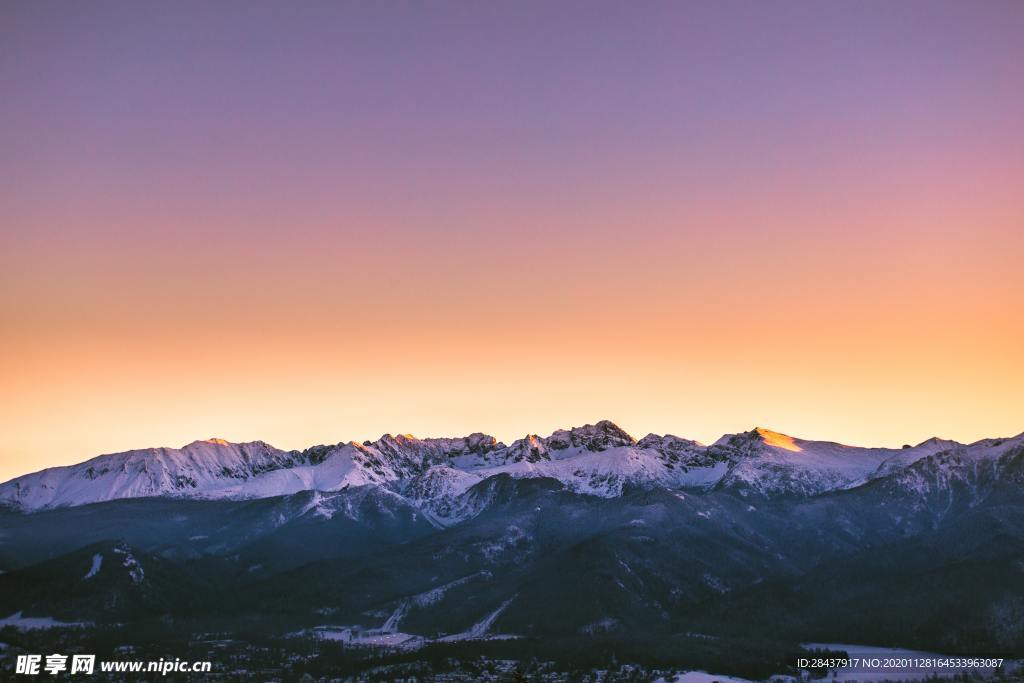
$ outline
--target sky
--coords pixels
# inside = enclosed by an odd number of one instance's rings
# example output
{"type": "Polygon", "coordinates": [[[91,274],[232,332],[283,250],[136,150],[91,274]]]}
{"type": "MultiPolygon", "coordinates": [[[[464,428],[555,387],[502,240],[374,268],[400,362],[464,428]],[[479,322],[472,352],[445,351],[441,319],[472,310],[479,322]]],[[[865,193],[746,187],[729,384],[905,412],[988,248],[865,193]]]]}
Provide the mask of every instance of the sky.
{"type": "Polygon", "coordinates": [[[462,2],[60,2],[7,0],[0,10],[0,479],[105,453],[216,437],[296,448],[403,432],[426,437],[485,431],[505,440],[608,418],[636,436],[667,432],[707,442],[758,425],[806,438],[895,447],[936,435],[965,441],[1024,432],[1024,40],[1022,2],[462,2]]]}

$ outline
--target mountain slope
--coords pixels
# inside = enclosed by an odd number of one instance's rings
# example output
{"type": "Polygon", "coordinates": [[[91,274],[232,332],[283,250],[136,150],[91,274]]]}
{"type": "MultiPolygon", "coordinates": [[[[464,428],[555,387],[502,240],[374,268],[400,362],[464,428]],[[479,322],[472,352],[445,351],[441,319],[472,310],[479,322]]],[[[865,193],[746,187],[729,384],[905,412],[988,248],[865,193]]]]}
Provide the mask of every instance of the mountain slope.
{"type": "MultiPolygon", "coordinates": [[[[622,481],[615,494],[586,492],[556,478],[495,470],[501,449],[458,455],[475,463],[432,465],[427,470],[444,480],[452,471],[481,478],[457,494],[461,483],[391,490],[409,480],[251,500],[194,500],[159,496],[0,516],[0,608],[8,615],[111,624],[169,617],[219,623],[218,630],[259,623],[280,633],[335,635],[365,644],[432,639],[445,642],[507,634],[547,641],[560,638],[661,639],[690,634],[755,639],[770,633],[793,642],[856,642],[964,653],[1015,651],[1024,646],[1019,585],[1024,573],[1024,445],[1019,437],[939,450],[898,468],[873,470],[864,482],[812,495],[792,495],[783,475],[778,495],[729,486],[673,488],[649,481],[622,481]],[[442,490],[452,505],[445,514],[425,515],[424,501],[439,501],[442,490]]],[[[510,466],[551,466],[626,457],[631,446],[592,442],[549,450],[547,459],[514,461],[510,466]]],[[[750,457],[779,462],[759,451],[779,445],[752,443],[750,457]]],[[[803,455],[814,452],[816,443],[793,440],[803,455]]],[[[652,448],[639,448],[649,458],[665,454],[652,448]]]]}
{"type": "Polygon", "coordinates": [[[186,613],[197,611],[214,599],[213,587],[177,564],[141,551],[123,542],[103,541],[29,567],[0,575],[0,615],[20,614],[25,617],[48,617],[77,623],[138,618],[167,612],[186,613]]]}

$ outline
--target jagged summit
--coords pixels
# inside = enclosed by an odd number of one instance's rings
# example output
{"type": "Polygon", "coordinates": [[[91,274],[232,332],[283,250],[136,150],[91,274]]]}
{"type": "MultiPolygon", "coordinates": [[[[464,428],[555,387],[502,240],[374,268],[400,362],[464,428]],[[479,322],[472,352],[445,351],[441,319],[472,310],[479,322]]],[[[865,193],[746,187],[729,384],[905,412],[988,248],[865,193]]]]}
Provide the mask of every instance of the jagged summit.
{"type": "Polygon", "coordinates": [[[421,440],[409,433],[400,433],[396,435],[393,435],[389,433],[385,433],[378,441],[386,441],[402,443],[403,442],[417,442],[421,440]]]}
{"type": "Polygon", "coordinates": [[[608,420],[602,420],[594,424],[590,424],[565,430],[557,430],[544,440],[548,446],[556,450],[572,447],[580,447],[595,451],[601,451],[618,446],[627,446],[635,443],[634,438],[614,423],[608,420]]]}

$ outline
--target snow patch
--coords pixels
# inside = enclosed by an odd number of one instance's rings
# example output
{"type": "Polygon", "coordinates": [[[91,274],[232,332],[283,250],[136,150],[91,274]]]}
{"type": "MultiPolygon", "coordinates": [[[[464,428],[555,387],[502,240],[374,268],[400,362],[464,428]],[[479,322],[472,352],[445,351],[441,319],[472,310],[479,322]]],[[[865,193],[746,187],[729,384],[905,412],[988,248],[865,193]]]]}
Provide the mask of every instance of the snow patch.
{"type": "Polygon", "coordinates": [[[133,583],[140,584],[143,582],[145,576],[144,571],[141,565],[134,556],[129,548],[125,546],[114,548],[113,552],[124,556],[122,566],[126,568],[133,583]]]}
{"type": "Polygon", "coordinates": [[[98,553],[93,555],[91,566],[87,574],[86,573],[82,580],[87,580],[91,579],[97,575],[102,567],[103,555],[98,553]]]}

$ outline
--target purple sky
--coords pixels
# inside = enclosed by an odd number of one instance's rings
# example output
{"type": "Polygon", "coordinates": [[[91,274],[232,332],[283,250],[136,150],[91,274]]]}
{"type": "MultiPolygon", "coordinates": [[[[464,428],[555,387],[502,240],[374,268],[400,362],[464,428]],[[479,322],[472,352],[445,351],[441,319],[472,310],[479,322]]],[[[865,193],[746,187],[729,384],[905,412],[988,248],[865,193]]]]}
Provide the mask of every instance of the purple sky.
{"type": "Polygon", "coordinates": [[[443,433],[488,429],[502,438],[609,417],[638,433],[657,428],[703,439],[758,424],[803,435],[888,444],[943,434],[964,439],[1019,431],[1024,278],[1021,266],[1024,160],[1024,3],[1014,2],[716,2],[615,3],[371,2],[5,2],[0,8],[0,307],[5,335],[0,345],[7,450],[0,449],[0,475],[110,450],[209,437],[264,438],[288,447],[392,431],[443,433]]]}

